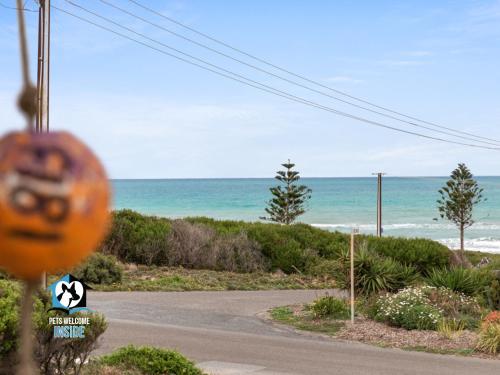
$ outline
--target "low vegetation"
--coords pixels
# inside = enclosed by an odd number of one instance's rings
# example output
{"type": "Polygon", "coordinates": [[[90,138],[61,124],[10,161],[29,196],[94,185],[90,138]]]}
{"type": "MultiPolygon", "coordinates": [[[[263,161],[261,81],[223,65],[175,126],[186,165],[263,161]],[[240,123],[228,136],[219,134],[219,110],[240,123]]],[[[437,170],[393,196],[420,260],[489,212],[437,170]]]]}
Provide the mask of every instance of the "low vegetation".
{"type": "MultiPolygon", "coordinates": [[[[299,274],[292,274],[288,275],[280,272],[272,273],[261,272],[247,273],[238,273],[222,271],[185,269],[181,267],[154,267],[129,265],[124,272],[121,283],[103,284],[90,284],[94,290],[103,291],[213,291],[236,290],[269,290],[292,289],[325,289],[334,288],[336,284],[332,276],[315,276],[299,274]]],[[[53,276],[50,280],[54,279],[58,276],[53,276]]]]}
{"type": "Polygon", "coordinates": [[[110,354],[99,358],[89,365],[84,374],[93,375],[108,375],[112,374],[139,375],[161,375],[168,374],[191,375],[203,375],[204,373],[192,362],[179,353],[175,351],[151,347],[136,347],[131,345],[126,347],[121,348],[110,354]]]}
{"type": "MultiPolygon", "coordinates": [[[[356,299],[356,325],[344,324],[349,316],[345,302],[328,297],[321,298],[309,305],[281,307],[271,310],[272,319],[299,329],[327,333],[339,338],[360,341],[377,345],[438,353],[480,356],[499,359],[500,347],[499,275],[497,269],[500,256],[475,252],[470,254],[470,262],[477,266],[473,268],[454,266],[436,267],[425,273],[419,272],[414,265],[402,264],[392,258],[382,256],[371,248],[365,242],[357,252],[355,260],[356,299]],[[337,312],[344,311],[345,315],[337,312]]],[[[348,253],[341,253],[337,259],[323,261],[316,265],[318,274],[327,269],[334,274],[338,284],[349,288],[349,264],[348,253]]]]}
{"type": "MultiPolygon", "coordinates": [[[[101,251],[106,254],[115,255],[121,262],[160,266],[181,266],[186,268],[220,270],[238,272],[271,271],[280,270],[286,273],[311,273],[318,269],[318,265],[323,261],[341,259],[348,250],[349,237],[343,233],[326,231],[303,224],[284,225],[263,223],[251,223],[240,221],[220,221],[207,218],[189,218],[182,220],[145,216],[129,210],[115,211],[112,230],[102,246],[101,251]]],[[[424,274],[427,270],[449,266],[451,252],[446,247],[432,240],[364,236],[360,236],[359,240],[366,243],[373,253],[383,258],[391,259],[401,265],[411,266],[418,272],[424,274]]]]}
{"type": "Polygon", "coordinates": [[[99,253],[94,253],[72,272],[73,275],[88,284],[114,284],[122,282],[123,273],[123,269],[114,256],[110,256],[99,253]]]}
{"type": "MultiPolygon", "coordinates": [[[[84,315],[90,318],[90,324],[86,327],[85,338],[66,339],[62,340],[53,337],[53,327],[49,323],[49,317],[55,317],[60,313],[53,311],[47,312],[51,305],[48,294],[41,292],[35,297],[33,318],[35,347],[35,359],[42,375],[59,373],[64,374],[78,374],[82,367],[89,357],[90,353],[97,347],[98,339],[106,329],[106,323],[102,314],[92,313],[84,315]]],[[[6,375],[13,374],[17,361],[16,351],[18,338],[19,312],[21,289],[19,283],[0,279],[0,373],[6,375]]],[[[82,313],[76,313],[73,317],[78,317],[82,313]]]]}

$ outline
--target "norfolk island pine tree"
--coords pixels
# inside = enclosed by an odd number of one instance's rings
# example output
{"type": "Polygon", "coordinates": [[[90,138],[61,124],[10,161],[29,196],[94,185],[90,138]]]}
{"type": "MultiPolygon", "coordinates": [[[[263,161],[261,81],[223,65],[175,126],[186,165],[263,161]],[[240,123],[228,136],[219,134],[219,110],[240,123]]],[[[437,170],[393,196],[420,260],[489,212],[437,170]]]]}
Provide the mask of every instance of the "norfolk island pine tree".
{"type": "Polygon", "coordinates": [[[305,211],[304,205],[311,197],[312,190],[306,186],[297,184],[300,178],[299,172],[293,170],[295,165],[289,161],[281,165],[287,170],[277,171],[276,179],[281,182],[281,185],[269,188],[273,198],[268,202],[268,206],[265,210],[270,217],[261,217],[261,219],[288,225],[294,222],[298,216],[302,215],[305,211]]]}

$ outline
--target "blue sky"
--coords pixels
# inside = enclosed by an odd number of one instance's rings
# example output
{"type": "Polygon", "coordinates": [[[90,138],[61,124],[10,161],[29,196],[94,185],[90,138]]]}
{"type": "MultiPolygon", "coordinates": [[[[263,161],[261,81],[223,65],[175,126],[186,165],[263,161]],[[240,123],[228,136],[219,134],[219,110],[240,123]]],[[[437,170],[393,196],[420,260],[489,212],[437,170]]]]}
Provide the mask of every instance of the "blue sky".
{"type": "MultiPolygon", "coordinates": [[[[95,149],[114,178],[270,177],[284,159],[291,158],[304,176],[366,176],[381,169],[391,175],[447,175],[459,161],[467,163],[476,175],[500,175],[500,153],[426,140],[374,127],[264,93],[180,62],[86,24],[54,10],[52,17],[51,128],[73,131],[95,149]]],[[[140,0],[152,7],[188,25],[286,68],[338,89],[399,111],[450,127],[500,140],[500,1],[256,1],[162,1],[140,0]]],[[[97,0],[73,1],[172,46],[264,83],[334,108],[401,127],[405,126],[290,85],[197,47],[108,7],[97,0]]],[[[0,132],[23,128],[23,119],[13,104],[21,83],[15,11],[0,9],[0,132]]],[[[108,0],[157,23],[217,48],[221,47],[141,10],[126,0],[108,0]]],[[[36,13],[26,13],[35,78],[36,13]]],[[[51,0],[55,6],[92,18],[63,0],[51,0]]],[[[2,4],[14,6],[15,0],[1,0],[2,4]]],[[[33,0],[27,0],[26,7],[35,8],[33,0]]]]}

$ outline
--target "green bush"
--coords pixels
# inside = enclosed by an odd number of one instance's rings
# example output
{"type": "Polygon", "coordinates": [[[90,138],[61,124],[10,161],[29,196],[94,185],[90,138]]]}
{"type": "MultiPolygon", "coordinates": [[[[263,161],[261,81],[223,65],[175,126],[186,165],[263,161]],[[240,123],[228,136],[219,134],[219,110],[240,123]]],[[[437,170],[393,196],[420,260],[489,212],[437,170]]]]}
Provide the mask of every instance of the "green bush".
{"type": "Polygon", "coordinates": [[[185,375],[203,375],[202,371],[195,367],[194,363],[190,361],[180,354],[173,351],[150,347],[142,347],[128,346],[119,349],[111,354],[100,358],[99,361],[101,364],[126,369],[136,369],[140,371],[145,375],[162,375],[166,374],[185,375]]]}
{"type": "MultiPolygon", "coordinates": [[[[349,248],[349,236],[343,233],[327,231],[304,224],[284,225],[255,222],[251,223],[240,221],[218,220],[202,217],[191,218],[175,221],[165,218],[145,216],[129,210],[115,211],[112,229],[102,246],[102,252],[116,256],[122,261],[150,265],[179,265],[176,259],[185,255],[176,247],[178,236],[172,235],[173,222],[190,223],[204,233],[205,242],[202,247],[209,253],[215,250],[211,245],[218,241],[232,241],[235,237],[240,236],[240,243],[245,242],[252,248],[240,258],[243,248],[226,247],[225,255],[232,257],[246,259],[254,258],[255,252],[256,248],[266,260],[261,264],[272,270],[280,269],[287,273],[306,272],[321,259],[338,260],[349,248]],[[245,236],[249,240],[241,241],[245,236]]],[[[424,275],[430,268],[440,268],[448,266],[450,251],[444,246],[432,240],[365,236],[360,236],[368,242],[368,247],[375,253],[384,258],[390,258],[402,265],[408,265],[424,275]]],[[[223,269],[225,262],[216,262],[217,266],[223,269]]],[[[213,267],[209,264],[201,267],[213,267]]],[[[232,261],[228,264],[236,264],[232,261]]]]}
{"type": "Polygon", "coordinates": [[[491,281],[491,284],[486,288],[485,292],[486,296],[486,300],[489,308],[492,310],[500,310],[500,281],[495,279],[491,281]]]}
{"type": "Polygon", "coordinates": [[[473,295],[482,292],[488,283],[489,279],[485,274],[475,269],[469,269],[458,267],[450,269],[432,269],[429,273],[427,280],[427,283],[436,287],[443,287],[469,295],[473,295]]]}
{"type": "Polygon", "coordinates": [[[416,329],[435,330],[439,321],[444,317],[442,311],[432,305],[427,297],[427,291],[425,286],[420,288],[407,288],[395,294],[382,296],[377,300],[375,319],[381,321],[410,330],[416,329]]]}
{"type": "Polygon", "coordinates": [[[338,274],[343,271],[339,264],[339,260],[317,258],[311,261],[307,266],[305,272],[313,276],[327,276],[325,275],[332,276],[338,278],[338,274]]]}
{"type": "Polygon", "coordinates": [[[314,301],[309,307],[310,310],[315,318],[326,318],[326,317],[334,319],[345,319],[349,318],[350,314],[349,308],[344,300],[336,298],[332,296],[324,296],[314,301]]]}
{"type": "Polygon", "coordinates": [[[440,268],[447,267],[450,263],[451,252],[447,247],[435,241],[427,239],[418,239],[420,238],[411,239],[391,237],[380,237],[366,236],[365,238],[370,249],[384,256],[389,257],[403,264],[414,266],[420,273],[424,275],[433,268],[440,268]]]}
{"type": "Polygon", "coordinates": [[[170,231],[170,220],[156,217],[142,215],[131,210],[121,210],[114,212],[113,218],[113,224],[110,232],[102,245],[101,249],[104,253],[113,255],[122,261],[150,265],[160,265],[165,264],[168,252],[167,237],[170,231]]]}
{"type": "Polygon", "coordinates": [[[95,253],[86,259],[84,263],[77,267],[73,272],[76,277],[87,283],[102,284],[108,284],[119,283],[122,281],[123,269],[114,256],[106,255],[99,253],[95,253]]]}
{"type": "MultiPolygon", "coordinates": [[[[33,324],[35,345],[35,359],[42,375],[46,375],[58,373],[71,375],[78,373],[90,354],[97,346],[98,339],[106,329],[106,323],[102,315],[96,313],[88,314],[78,313],[73,316],[86,316],[90,318],[90,322],[85,331],[85,338],[71,339],[61,339],[53,337],[53,326],[49,324],[49,317],[61,316],[59,312],[47,311],[51,306],[48,293],[39,291],[34,300],[33,324]]],[[[0,373],[4,375],[10,375],[14,373],[17,360],[16,352],[18,335],[19,309],[21,294],[19,282],[0,280],[0,373]]]]}
{"type": "Polygon", "coordinates": [[[18,283],[5,280],[0,280],[0,362],[7,357],[16,346],[17,330],[19,307],[20,288],[18,283]]]}
{"type": "Polygon", "coordinates": [[[408,329],[436,329],[438,323],[444,319],[458,322],[466,328],[472,329],[476,328],[479,324],[483,311],[476,298],[442,287],[438,288],[431,286],[423,285],[425,286],[406,288],[395,294],[387,294],[378,298],[375,304],[375,308],[371,309],[371,316],[377,320],[385,322],[408,329]]]}

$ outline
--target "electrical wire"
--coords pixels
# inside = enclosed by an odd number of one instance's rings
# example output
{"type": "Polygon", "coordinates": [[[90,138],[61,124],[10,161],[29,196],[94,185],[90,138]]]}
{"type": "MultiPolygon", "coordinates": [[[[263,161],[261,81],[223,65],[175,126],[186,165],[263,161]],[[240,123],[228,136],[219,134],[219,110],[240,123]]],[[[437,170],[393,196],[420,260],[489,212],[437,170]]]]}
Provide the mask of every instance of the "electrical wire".
{"type": "MultiPolygon", "coordinates": [[[[494,143],[492,142],[476,139],[469,136],[465,136],[431,128],[431,127],[419,124],[390,115],[340,98],[306,85],[284,77],[229,55],[185,36],[148,20],[110,2],[106,0],[98,0],[106,5],[141,21],[189,42],[203,48],[256,70],[297,86],[352,106],[378,115],[408,124],[412,126],[424,129],[438,133],[470,141],[496,146],[500,146],[500,141],[494,143]]],[[[89,10],[71,0],[64,0],[68,3],[83,10],[89,10]]]]}
{"type": "Polygon", "coordinates": [[[6,9],[14,10],[18,10],[30,12],[34,12],[38,13],[38,10],[28,9],[30,8],[25,8],[25,6],[21,7],[14,7],[6,5],[1,2],[0,3],[0,7],[2,7],[6,9]]]}
{"type": "Polygon", "coordinates": [[[151,8],[143,4],[136,0],[128,0],[128,1],[149,12],[165,19],[173,23],[216,43],[255,60],[259,62],[315,85],[363,103],[388,112],[416,121],[432,126],[472,137],[498,143],[500,142],[500,140],[485,137],[471,133],[455,129],[424,120],[417,117],[411,116],[389,108],[355,96],[342,91],[338,90],[302,75],[293,72],[287,69],[244,51],[238,48],[182,23],[151,8]]]}
{"type": "MultiPolygon", "coordinates": [[[[63,13],[99,28],[158,52],[202,69],[254,88],[258,89],[283,98],[306,105],[349,118],[367,123],[376,126],[428,139],[459,145],[484,149],[499,151],[500,148],[484,146],[480,145],[460,142],[432,136],[402,129],[364,118],[334,109],[276,89],[249,79],[231,72],[230,74],[242,77],[242,79],[229,75],[179,56],[173,54],[149,44],[92,21],[88,19],[53,5],[51,7],[63,13]]],[[[223,68],[216,67],[222,70],[223,68]]]]}

